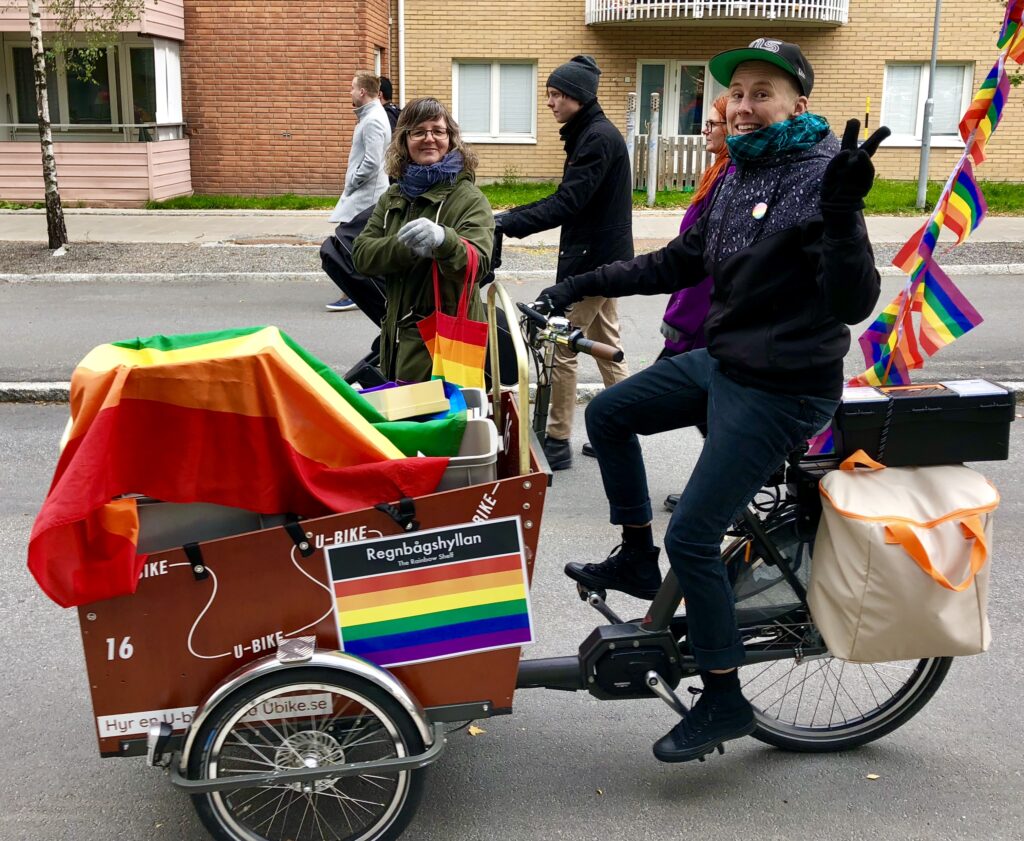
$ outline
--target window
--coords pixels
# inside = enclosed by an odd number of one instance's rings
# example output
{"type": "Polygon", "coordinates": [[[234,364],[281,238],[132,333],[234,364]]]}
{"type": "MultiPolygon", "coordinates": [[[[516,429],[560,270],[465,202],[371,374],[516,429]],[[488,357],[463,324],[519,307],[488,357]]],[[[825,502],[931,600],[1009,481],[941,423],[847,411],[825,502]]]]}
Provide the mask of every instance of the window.
{"type": "Polygon", "coordinates": [[[705,63],[682,60],[642,60],[638,62],[637,80],[639,88],[637,105],[639,110],[637,129],[638,134],[649,134],[651,115],[650,101],[652,92],[660,93],[659,132],[661,136],[687,136],[700,135],[712,102],[724,90],[707,72],[705,63]]]}
{"type": "Polygon", "coordinates": [[[453,93],[454,115],[467,139],[474,142],[519,143],[536,143],[536,64],[521,62],[484,62],[462,61],[453,63],[453,93]]]}
{"type": "MultiPolygon", "coordinates": [[[[73,49],[68,61],[61,57],[47,66],[49,111],[53,130],[61,140],[109,140],[120,134],[129,140],[149,141],[181,138],[181,126],[171,124],[155,130],[153,123],[173,124],[182,121],[181,104],[179,47],[176,42],[125,33],[120,42],[102,50],[89,79],[83,79],[70,69],[74,59],[73,49]]],[[[27,42],[0,34],[0,65],[6,65],[6,77],[12,81],[7,91],[11,115],[19,124],[13,134],[35,133],[36,115],[33,62],[27,42]]],[[[5,74],[0,73],[0,88],[5,74]]]]}
{"type": "MultiPolygon", "coordinates": [[[[894,134],[886,144],[910,146],[920,145],[922,135],[930,69],[928,64],[892,64],[886,66],[883,100],[879,124],[888,126],[894,134]]],[[[931,137],[936,145],[961,145],[958,130],[959,120],[969,104],[973,67],[968,64],[938,64],[933,88],[934,102],[931,137]]]]}
{"type": "MultiPolygon", "coordinates": [[[[30,47],[16,47],[12,49],[15,95],[17,103],[17,118],[19,123],[36,125],[37,121],[37,114],[33,64],[30,47]]],[[[47,65],[47,91],[48,107],[51,123],[61,123],[57,77],[53,68],[47,65]]]]}

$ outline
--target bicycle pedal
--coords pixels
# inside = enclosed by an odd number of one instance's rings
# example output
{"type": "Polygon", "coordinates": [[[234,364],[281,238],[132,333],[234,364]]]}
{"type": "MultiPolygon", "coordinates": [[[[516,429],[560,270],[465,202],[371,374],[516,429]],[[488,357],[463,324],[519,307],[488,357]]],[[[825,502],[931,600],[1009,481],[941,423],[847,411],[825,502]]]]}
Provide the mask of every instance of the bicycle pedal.
{"type": "Polygon", "coordinates": [[[719,743],[719,744],[706,753],[698,757],[698,762],[705,762],[708,755],[713,754],[716,750],[720,755],[724,755],[725,752],[724,743],[719,743]]]}
{"type": "Polygon", "coordinates": [[[601,588],[594,589],[589,587],[581,582],[577,582],[576,586],[578,594],[581,600],[589,603],[594,595],[600,597],[601,601],[605,602],[607,598],[606,590],[601,588]]]}

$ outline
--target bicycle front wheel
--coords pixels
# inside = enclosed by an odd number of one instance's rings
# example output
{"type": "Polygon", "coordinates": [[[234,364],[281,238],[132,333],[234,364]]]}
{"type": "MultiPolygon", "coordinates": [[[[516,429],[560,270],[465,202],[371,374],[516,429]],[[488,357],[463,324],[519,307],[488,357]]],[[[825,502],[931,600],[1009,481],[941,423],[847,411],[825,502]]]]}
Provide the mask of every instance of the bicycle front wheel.
{"type": "MultiPolygon", "coordinates": [[[[744,693],[754,706],[757,726],[753,737],[779,748],[808,752],[829,752],[852,748],[878,739],[906,723],[925,706],[942,683],[952,663],[952,657],[872,664],[854,664],[825,655],[813,658],[777,660],[743,667],[740,672],[744,693]]],[[[818,637],[812,623],[795,594],[774,567],[768,566],[746,539],[730,546],[723,559],[729,566],[738,608],[754,608],[765,615],[764,624],[745,641],[748,649],[793,647],[818,637]]],[[[793,517],[784,517],[769,527],[769,536],[806,586],[811,560],[810,545],[798,537],[793,517]]]]}

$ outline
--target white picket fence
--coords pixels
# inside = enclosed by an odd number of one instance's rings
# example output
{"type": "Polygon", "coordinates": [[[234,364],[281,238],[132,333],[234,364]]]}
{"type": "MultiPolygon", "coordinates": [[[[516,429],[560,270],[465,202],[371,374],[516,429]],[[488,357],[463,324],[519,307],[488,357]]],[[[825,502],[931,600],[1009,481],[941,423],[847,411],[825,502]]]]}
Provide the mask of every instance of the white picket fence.
{"type": "MultiPolygon", "coordinates": [[[[659,138],[658,147],[657,190],[690,190],[695,188],[704,170],[713,163],[714,156],[707,152],[703,138],[698,136],[672,136],[659,138]]],[[[646,189],[648,181],[648,134],[637,135],[634,154],[633,188],[638,191],[646,189]]]]}

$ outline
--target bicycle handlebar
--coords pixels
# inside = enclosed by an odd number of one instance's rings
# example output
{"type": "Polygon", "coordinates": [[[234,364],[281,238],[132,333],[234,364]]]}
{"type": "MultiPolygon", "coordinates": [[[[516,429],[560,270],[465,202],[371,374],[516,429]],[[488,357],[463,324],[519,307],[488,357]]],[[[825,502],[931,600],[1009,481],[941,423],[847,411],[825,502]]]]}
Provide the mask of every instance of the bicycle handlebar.
{"type": "Polygon", "coordinates": [[[621,362],[624,358],[624,352],[620,349],[610,345],[588,339],[581,334],[574,339],[570,336],[569,345],[570,349],[576,352],[584,352],[594,357],[616,362],[621,362]]]}
{"type": "Polygon", "coordinates": [[[562,319],[564,326],[555,327],[550,323],[551,319],[531,306],[518,302],[517,307],[524,316],[538,326],[553,330],[547,338],[553,342],[567,347],[575,353],[583,352],[598,358],[619,362],[623,360],[624,354],[622,350],[600,342],[596,342],[585,337],[579,329],[574,328],[562,319]]]}

